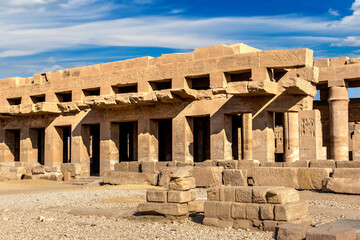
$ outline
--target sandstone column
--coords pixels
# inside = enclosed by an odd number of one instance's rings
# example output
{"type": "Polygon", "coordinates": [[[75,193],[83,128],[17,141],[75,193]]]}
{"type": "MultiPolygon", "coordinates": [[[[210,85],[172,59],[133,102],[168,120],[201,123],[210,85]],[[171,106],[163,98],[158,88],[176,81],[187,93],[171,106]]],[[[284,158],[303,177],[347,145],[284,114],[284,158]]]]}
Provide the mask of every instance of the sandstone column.
{"type": "Polygon", "coordinates": [[[349,161],[349,154],[348,131],[348,105],[349,101],[347,89],[346,87],[331,87],[330,89],[328,103],[329,101],[330,117],[330,128],[331,150],[331,156],[334,160],[339,161],[349,161]]]}
{"type": "Polygon", "coordinates": [[[35,141],[35,136],[30,136],[35,134],[28,128],[22,128],[20,132],[20,161],[23,162],[36,162],[37,160],[37,151],[38,150],[34,151],[32,141],[35,141]]]}
{"type": "Polygon", "coordinates": [[[105,122],[101,122],[100,127],[100,175],[102,175],[104,171],[113,171],[114,169],[114,164],[118,162],[119,162],[119,152],[114,137],[119,137],[118,132],[119,134],[119,126],[107,121],[103,121],[105,122]]]}
{"type": "Polygon", "coordinates": [[[263,111],[253,119],[253,158],[262,162],[275,162],[275,142],[274,127],[274,123],[273,112],[263,111]]]}
{"type": "Polygon", "coordinates": [[[61,137],[58,131],[55,126],[49,125],[45,130],[45,164],[46,166],[55,167],[60,167],[62,163],[63,159],[63,145],[61,137]]]}
{"type": "Polygon", "coordinates": [[[157,126],[156,121],[153,121],[147,118],[139,118],[138,123],[138,161],[143,162],[154,162],[158,161],[158,153],[157,126]]]}
{"type": "Polygon", "coordinates": [[[225,115],[221,112],[219,112],[210,117],[210,132],[211,130],[210,141],[211,146],[210,148],[211,154],[210,152],[211,159],[216,160],[232,160],[232,152],[231,143],[227,135],[231,135],[231,115],[225,115]]]}
{"type": "Polygon", "coordinates": [[[285,113],[284,114],[284,162],[294,162],[299,160],[300,159],[299,144],[299,121],[298,112],[287,112],[285,113]]]}
{"type": "Polygon", "coordinates": [[[193,118],[190,117],[188,118],[182,115],[179,115],[174,118],[173,119],[173,155],[173,161],[180,162],[193,162],[193,135],[192,131],[193,125],[193,118]]]}
{"type": "Polygon", "coordinates": [[[243,116],[243,160],[252,160],[253,158],[253,148],[252,125],[252,113],[244,113],[243,116]]]}

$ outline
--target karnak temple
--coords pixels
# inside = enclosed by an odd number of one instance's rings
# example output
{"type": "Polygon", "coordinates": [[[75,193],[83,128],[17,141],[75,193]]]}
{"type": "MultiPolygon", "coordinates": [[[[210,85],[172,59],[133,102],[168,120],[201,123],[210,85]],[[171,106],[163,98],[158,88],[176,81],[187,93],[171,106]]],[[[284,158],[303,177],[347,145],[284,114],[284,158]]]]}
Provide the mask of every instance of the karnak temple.
{"type": "Polygon", "coordinates": [[[160,205],[178,202],[170,190],[187,191],[186,199],[170,209],[176,213],[163,212],[164,215],[186,215],[190,209],[195,187],[214,187],[208,193],[209,204],[205,203],[205,215],[204,224],[223,227],[250,226],[263,230],[272,229],[280,221],[295,221],[306,218],[307,205],[300,201],[294,190],[319,190],[342,193],[360,194],[360,186],[352,182],[353,176],[360,176],[360,99],[349,99],[347,88],[360,87],[360,59],[341,57],[314,60],[312,50],[306,48],[262,51],[244,44],[232,44],[199,48],[189,53],[166,54],[159,57],[144,57],[115,62],[37,74],[28,78],[10,78],[0,80],[0,179],[47,178],[62,181],[74,181],[81,178],[100,177],[108,184],[147,183],[170,188],[169,192],[148,192],[147,203],[139,206],[141,212],[161,212],[171,208],[160,205]],[[215,209],[226,208],[221,205],[222,201],[249,204],[270,204],[275,214],[264,218],[264,211],[260,207],[261,218],[246,216],[247,222],[239,222],[234,214],[226,220],[215,209]],[[244,188],[252,189],[252,198],[239,200],[237,192],[244,188]],[[181,178],[191,178],[188,188],[175,188],[181,178]],[[295,202],[292,209],[281,206],[295,202]],[[263,186],[279,186],[275,190],[263,186]]]}

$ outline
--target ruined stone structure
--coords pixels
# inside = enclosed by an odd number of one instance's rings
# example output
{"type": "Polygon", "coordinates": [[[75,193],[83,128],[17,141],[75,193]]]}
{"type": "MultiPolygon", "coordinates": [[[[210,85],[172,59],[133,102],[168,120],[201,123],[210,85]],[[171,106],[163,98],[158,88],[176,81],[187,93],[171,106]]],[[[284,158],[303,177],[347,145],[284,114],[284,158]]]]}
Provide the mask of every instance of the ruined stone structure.
{"type": "Polygon", "coordinates": [[[114,164],[121,162],[163,162],[184,163],[201,162],[208,159],[217,160],[257,160],[261,162],[294,162],[300,160],[318,160],[322,159],[349,160],[349,146],[352,160],[360,160],[360,129],[357,111],[358,102],[350,101],[349,115],[347,88],[357,86],[360,75],[360,66],[355,59],[342,58],[313,60],[313,51],[306,49],[263,51],[241,44],[208,47],[196,49],[191,53],[171,54],[155,58],[147,57],[47,73],[36,74],[30,78],[12,78],[0,80],[0,122],[0,161],[2,165],[33,166],[41,164],[55,171],[71,168],[73,172],[72,177],[78,176],[101,175],[105,172],[114,170],[114,164]],[[321,102],[312,100],[320,88],[321,102]]]}

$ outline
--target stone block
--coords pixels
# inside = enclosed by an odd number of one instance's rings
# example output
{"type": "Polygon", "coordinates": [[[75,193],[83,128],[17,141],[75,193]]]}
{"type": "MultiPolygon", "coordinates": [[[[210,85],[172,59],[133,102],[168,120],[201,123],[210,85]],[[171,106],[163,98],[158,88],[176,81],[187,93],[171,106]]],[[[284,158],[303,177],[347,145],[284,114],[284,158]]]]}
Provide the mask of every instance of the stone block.
{"type": "Polygon", "coordinates": [[[359,168],[360,170],[360,161],[336,161],[336,167],[339,168],[359,168]]]}
{"type": "Polygon", "coordinates": [[[196,187],[195,182],[195,178],[191,177],[187,177],[189,178],[181,178],[171,179],[169,186],[170,189],[173,190],[183,191],[193,189],[196,187]]]}
{"type": "Polygon", "coordinates": [[[149,202],[159,202],[163,203],[167,202],[167,190],[160,190],[150,189],[152,190],[148,190],[146,195],[148,203],[149,202]]]}
{"type": "Polygon", "coordinates": [[[194,189],[187,191],[176,191],[172,190],[168,191],[167,196],[168,196],[167,198],[169,203],[186,203],[195,200],[196,196],[196,193],[194,189]],[[194,194],[195,192],[195,196],[194,198],[194,194]]]}
{"type": "Polygon", "coordinates": [[[63,181],[63,174],[61,173],[51,173],[49,179],[49,180],[58,182],[63,181]]]}
{"type": "Polygon", "coordinates": [[[252,220],[242,219],[237,219],[239,220],[234,220],[233,228],[236,229],[243,229],[248,230],[246,229],[253,230],[254,230],[253,224],[252,220]]]}
{"type": "Polygon", "coordinates": [[[169,176],[172,178],[181,178],[192,177],[193,173],[193,167],[191,166],[187,166],[183,167],[178,167],[174,168],[174,170],[172,174],[169,176]]]}
{"type": "Polygon", "coordinates": [[[142,203],[138,205],[137,210],[139,212],[141,212],[147,214],[157,214],[166,215],[179,216],[183,216],[188,214],[188,204],[168,203],[167,203],[145,202],[147,203],[142,203]]]}
{"type": "Polygon", "coordinates": [[[285,162],[283,163],[283,167],[300,168],[308,168],[310,164],[310,161],[308,160],[297,160],[299,161],[291,162],[285,162]]]}
{"type": "Polygon", "coordinates": [[[229,186],[227,185],[234,186],[247,186],[247,171],[243,169],[242,170],[238,169],[225,169],[223,172],[223,181],[225,186],[229,186]]]}
{"type": "Polygon", "coordinates": [[[234,221],[231,219],[222,220],[217,218],[204,217],[203,224],[207,226],[217,227],[224,228],[229,228],[233,227],[234,221]]]}
{"type": "Polygon", "coordinates": [[[194,166],[197,167],[214,167],[216,166],[216,162],[213,160],[206,160],[202,162],[194,162],[194,166]]]}
{"type": "Polygon", "coordinates": [[[207,200],[210,201],[220,201],[220,188],[218,187],[214,187],[207,190],[207,200]]]}
{"type": "Polygon", "coordinates": [[[129,170],[129,166],[128,162],[118,162],[120,163],[115,163],[114,166],[114,170],[117,171],[121,171],[128,172],[129,170]]]}
{"type": "Polygon", "coordinates": [[[246,207],[245,211],[246,215],[246,219],[257,220],[259,220],[260,214],[259,216],[260,206],[259,204],[252,204],[248,203],[247,205],[246,203],[246,207]]]}
{"type": "Polygon", "coordinates": [[[173,172],[174,168],[172,167],[165,167],[160,170],[159,179],[158,185],[162,187],[169,188],[170,181],[170,177],[173,172]]]}
{"type": "Polygon", "coordinates": [[[221,187],[219,193],[220,191],[220,201],[236,202],[235,201],[235,188],[233,187],[221,187]]]}
{"type": "Polygon", "coordinates": [[[275,211],[274,209],[275,216],[275,220],[284,221],[290,221],[298,219],[307,216],[308,212],[308,204],[307,202],[299,201],[301,202],[289,203],[285,204],[275,205],[275,211]]]}
{"type": "Polygon", "coordinates": [[[222,176],[223,168],[221,167],[194,167],[193,172],[193,177],[195,178],[196,186],[199,187],[207,187],[218,186],[222,185],[222,176]]]}
{"type": "Polygon", "coordinates": [[[176,162],[176,167],[181,167],[190,166],[194,166],[194,163],[190,162],[176,162]]]}
{"type": "Polygon", "coordinates": [[[302,240],[306,238],[306,233],[314,229],[313,228],[313,227],[301,224],[296,224],[287,223],[283,224],[279,224],[276,228],[275,232],[275,236],[277,240],[302,240]]]}
{"type": "Polygon", "coordinates": [[[188,203],[188,206],[189,212],[198,213],[204,213],[204,209],[205,201],[203,200],[194,200],[196,201],[192,201],[188,203]]]}
{"type": "Polygon", "coordinates": [[[32,168],[31,172],[33,173],[31,174],[44,174],[45,173],[45,169],[43,167],[39,166],[38,167],[32,168]]]}
{"type": "Polygon", "coordinates": [[[66,172],[70,172],[72,177],[74,177],[80,175],[81,171],[81,166],[80,164],[70,163],[64,163],[62,164],[61,165],[61,171],[64,175],[66,172]]]}
{"type": "Polygon", "coordinates": [[[344,227],[317,227],[319,228],[315,228],[310,231],[306,233],[306,240],[353,240],[357,239],[356,233],[356,229],[352,228],[344,227]]]}
{"type": "Polygon", "coordinates": [[[252,201],[252,188],[248,187],[236,187],[235,192],[235,200],[236,202],[245,203],[251,203],[252,201]]]}
{"type": "Polygon", "coordinates": [[[263,230],[266,231],[275,231],[277,224],[278,226],[278,221],[266,220],[262,222],[263,224],[263,230]]]}
{"type": "Polygon", "coordinates": [[[230,202],[216,202],[217,213],[217,217],[222,220],[231,219],[231,210],[232,203],[230,202]]]}
{"type": "Polygon", "coordinates": [[[144,184],[157,185],[158,175],[158,174],[130,172],[110,171],[108,172],[104,172],[103,178],[103,182],[106,184],[118,185],[135,184],[144,184]]]}
{"type": "Polygon", "coordinates": [[[128,162],[129,170],[129,172],[140,172],[140,162],[136,161],[131,161],[133,162],[128,162]]]}
{"type": "Polygon", "coordinates": [[[247,205],[244,203],[232,203],[231,211],[231,215],[233,219],[246,219],[246,214],[245,210],[247,205]]]}
{"type": "Polygon", "coordinates": [[[310,167],[313,168],[334,168],[336,167],[335,162],[334,160],[311,160],[310,163],[310,167]]]}
{"type": "Polygon", "coordinates": [[[280,188],[276,189],[272,189],[268,191],[266,195],[267,203],[274,204],[282,204],[292,202],[296,202],[300,200],[299,192],[292,188],[280,188]]]}
{"type": "Polygon", "coordinates": [[[206,201],[204,204],[204,216],[207,217],[213,218],[217,218],[217,202],[215,201],[206,201]]]}
{"type": "Polygon", "coordinates": [[[237,169],[238,165],[238,161],[236,160],[226,160],[228,161],[222,160],[218,160],[214,162],[216,163],[216,165],[220,167],[223,167],[225,169],[237,169]]]}
{"type": "Polygon", "coordinates": [[[274,205],[270,204],[261,204],[260,207],[260,219],[265,220],[274,220],[274,205]]]}
{"type": "Polygon", "coordinates": [[[253,203],[257,203],[262,204],[267,203],[267,193],[268,191],[278,189],[283,187],[277,186],[279,187],[267,186],[254,186],[252,190],[252,201],[253,203]]]}
{"type": "Polygon", "coordinates": [[[354,178],[340,178],[336,177],[338,178],[327,178],[323,180],[323,184],[322,191],[327,192],[343,193],[350,194],[360,194],[360,177],[354,178]]]}
{"type": "Polygon", "coordinates": [[[322,188],[322,182],[325,178],[329,177],[333,170],[332,168],[298,168],[297,179],[298,185],[296,189],[304,190],[308,189],[319,190],[322,188]]]}
{"type": "Polygon", "coordinates": [[[355,179],[360,177],[360,168],[336,168],[333,173],[332,176],[334,178],[351,178],[355,179]]]}
{"type": "Polygon", "coordinates": [[[259,167],[260,163],[259,161],[251,160],[240,160],[238,163],[238,168],[240,169],[255,168],[259,167]]]}
{"type": "Polygon", "coordinates": [[[66,172],[64,175],[64,181],[71,181],[72,180],[71,173],[70,172],[66,172]]]}
{"type": "Polygon", "coordinates": [[[253,185],[256,186],[283,186],[296,188],[298,186],[297,183],[297,174],[298,168],[289,168],[281,167],[283,168],[271,167],[261,167],[259,168],[251,168],[247,169],[248,171],[248,177],[251,177],[253,181],[253,185]]]}
{"type": "Polygon", "coordinates": [[[285,163],[281,162],[262,162],[264,163],[260,163],[260,167],[283,167],[283,164],[285,163]]]}

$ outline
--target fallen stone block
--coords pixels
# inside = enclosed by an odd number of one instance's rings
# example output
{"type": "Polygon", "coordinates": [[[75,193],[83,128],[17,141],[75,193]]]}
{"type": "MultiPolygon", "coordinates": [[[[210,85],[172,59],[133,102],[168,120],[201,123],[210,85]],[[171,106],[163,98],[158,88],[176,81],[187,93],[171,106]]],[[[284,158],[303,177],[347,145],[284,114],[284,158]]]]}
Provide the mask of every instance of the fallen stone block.
{"type": "Polygon", "coordinates": [[[360,161],[336,161],[336,167],[339,168],[360,168],[360,161]]]}
{"type": "Polygon", "coordinates": [[[120,185],[131,184],[144,184],[157,185],[158,175],[158,174],[145,173],[133,172],[107,171],[109,172],[104,172],[103,178],[103,182],[106,184],[120,185]]]}
{"type": "Polygon", "coordinates": [[[190,202],[196,199],[196,192],[193,188],[192,190],[186,191],[174,191],[172,190],[168,191],[168,202],[171,203],[185,203],[190,202]]]}
{"type": "Polygon", "coordinates": [[[298,184],[299,185],[295,188],[298,189],[302,190],[313,189],[320,190],[322,187],[322,183],[323,179],[328,178],[333,171],[333,169],[331,168],[298,168],[297,178],[298,184]]]}
{"type": "Polygon", "coordinates": [[[65,163],[61,164],[61,172],[65,175],[66,172],[70,172],[71,173],[71,177],[74,177],[80,175],[81,171],[81,166],[80,164],[70,163],[65,163]]]}
{"type": "Polygon", "coordinates": [[[186,167],[176,167],[173,172],[170,176],[172,178],[181,178],[192,177],[193,173],[193,167],[189,166],[184,166],[186,167]]]}
{"type": "Polygon", "coordinates": [[[193,177],[195,178],[196,186],[199,187],[207,187],[218,186],[222,185],[222,176],[223,168],[221,167],[194,167],[193,172],[193,177]]]}
{"type": "Polygon", "coordinates": [[[160,170],[159,179],[158,185],[162,187],[169,188],[170,181],[170,177],[174,170],[174,168],[172,167],[165,167],[160,170]]]}
{"type": "Polygon", "coordinates": [[[319,228],[315,228],[310,231],[306,233],[306,240],[353,240],[357,239],[356,232],[356,230],[352,228],[342,227],[317,227],[319,228]]]}
{"type": "Polygon", "coordinates": [[[358,178],[327,178],[323,180],[323,184],[322,191],[327,192],[343,193],[350,194],[360,194],[360,177],[356,177],[358,178]]]}
{"type": "Polygon", "coordinates": [[[306,238],[306,233],[314,229],[313,228],[313,227],[307,225],[299,224],[295,224],[285,223],[277,226],[275,232],[275,236],[276,240],[302,240],[306,238]]]}
{"type": "Polygon", "coordinates": [[[310,167],[313,168],[334,168],[336,167],[335,162],[334,160],[311,160],[310,163],[310,167]]]}
{"type": "Polygon", "coordinates": [[[139,212],[147,214],[155,214],[168,215],[179,216],[183,216],[188,214],[188,205],[186,204],[172,203],[165,203],[145,202],[147,203],[142,203],[138,205],[137,210],[139,212]]]}
{"type": "Polygon", "coordinates": [[[151,189],[147,191],[146,197],[148,202],[159,202],[163,203],[167,202],[167,190],[159,190],[151,189]]]}
{"type": "Polygon", "coordinates": [[[228,161],[222,160],[217,160],[216,162],[215,160],[216,166],[223,167],[225,169],[237,169],[238,165],[238,162],[240,161],[234,160],[226,160],[228,161]]]}
{"type": "Polygon", "coordinates": [[[31,170],[32,174],[44,174],[45,173],[45,169],[43,167],[39,166],[39,167],[32,168],[31,170]]]}
{"type": "Polygon", "coordinates": [[[247,186],[247,171],[243,169],[242,170],[238,169],[225,169],[223,172],[223,181],[225,186],[229,185],[232,186],[247,186]]]}
{"type": "Polygon", "coordinates": [[[262,204],[267,203],[267,192],[271,190],[282,188],[283,187],[277,186],[254,186],[252,189],[252,202],[254,203],[258,203],[262,204]]]}
{"type": "Polygon", "coordinates": [[[217,227],[224,228],[229,228],[233,227],[234,221],[231,219],[222,220],[217,218],[204,217],[203,224],[207,226],[217,227]]]}
{"type": "Polygon", "coordinates": [[[181,178],[171,179],[169,186],[170,190],[184,191],[188,190],[193,189],[196,187],[195,182],[195,178],[191,177],[186,177],[188,178],[181,178]]]}
{"type": "Polygon", "coordinates": [[[280,188],[276,189],[273,189],[269,190],[266,194],[267,203],[274,204],[283,204],[291,202],[296,202],[300,200],[299,192],[292,188],[280,188]]]}
{"type": "Polygon", "coordinates": [[[275,205],[275,211],[274,209],[275,216],[275,220],[282,221],[290,221],[305,217],[308,213],[308,203],[306,202],[297,202],[293,203],[289,203],[285,204],[275,205]]]}

